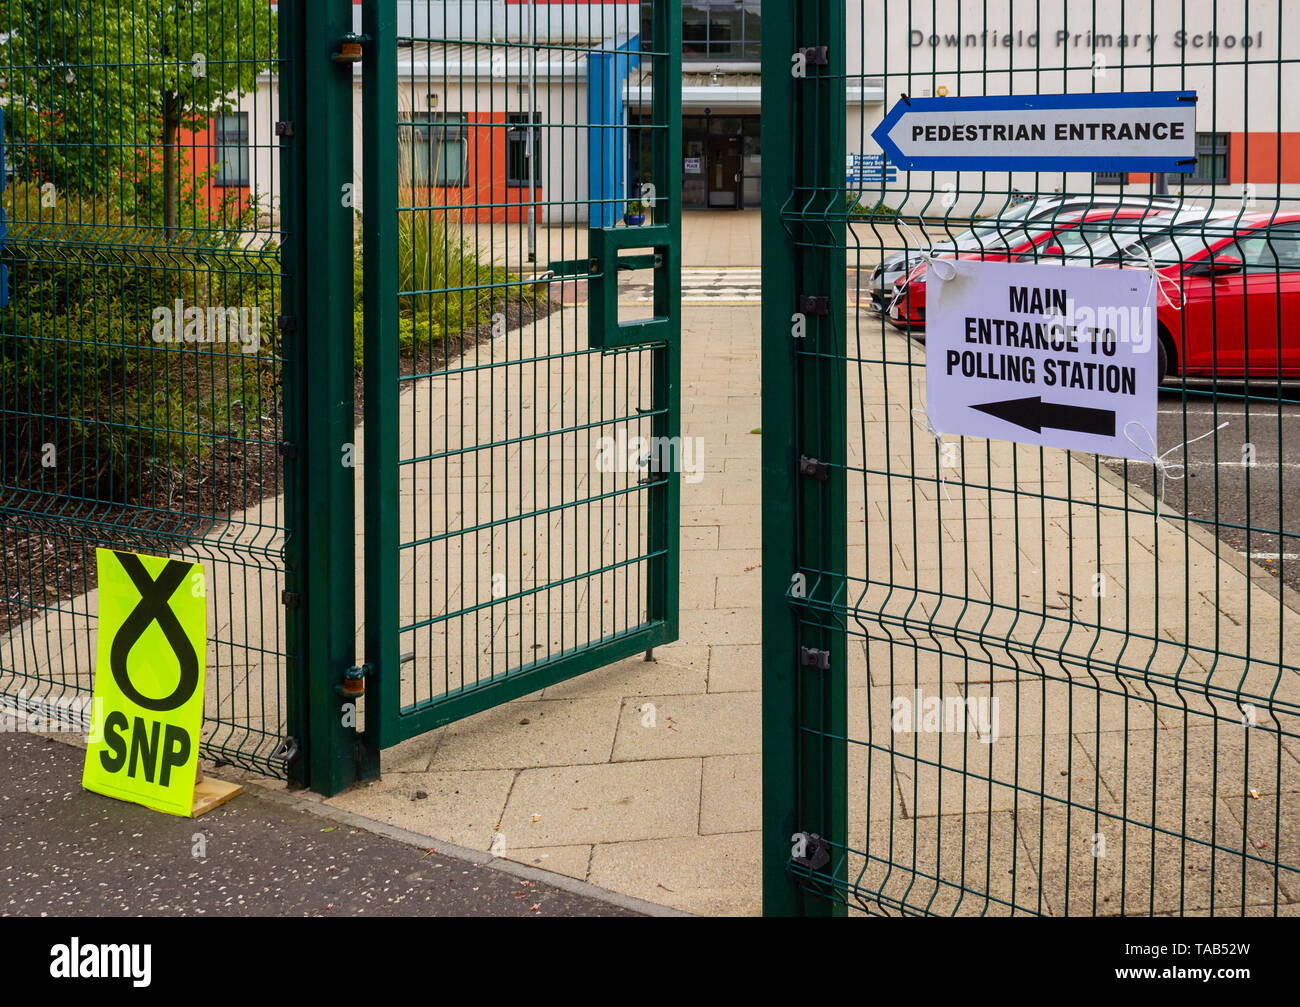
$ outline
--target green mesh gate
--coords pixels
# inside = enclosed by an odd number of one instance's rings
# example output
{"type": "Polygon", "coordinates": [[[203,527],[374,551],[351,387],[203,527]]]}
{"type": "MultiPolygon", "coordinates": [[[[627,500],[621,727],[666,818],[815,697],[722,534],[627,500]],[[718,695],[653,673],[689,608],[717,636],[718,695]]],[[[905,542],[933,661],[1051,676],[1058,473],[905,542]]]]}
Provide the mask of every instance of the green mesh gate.
{"type": "Polygon", "coordinates": [[[380,747],[676,638],[679,412],[680,6],[672,4],[437,4],[367,0],[364,118],[365,346],[365,674],[375,682],[370,719],[380,747]],[[620,277],[643,277],[654,276],[654,303],[619,305],[620,277]]]}
{"type": "Polygon", "coordinates": [[[775,0],[764,3],[764,137],[773,152],[764,166],[764,883],[766,912],[931,915],[1287,914],[1300,896],[1300,664],[1296,490],[1296,339],[1300,170],[1287,146],[1296,128],[1294,67],[1286,58],[1300,30],[1286,5],[1053,4],[775,0]],[[1110,261],[1130,233],[1112,219],[1051,251],[1020,236],[1068,231],[1090,207],[1129,205],[1183,215],[1146,249],[1185,305],[1159,311],[1163,383],[1150,464],[928,432],[923,315],[910,309],[907,276],[925,250],[959,239],[965,252],[1092,267],[1110,261]],[[1167,90],[1197,91],[1197,167],[1188,175],[870,172],[852,157],[878,153],[870,132],[900,97],[1167,90]],[[792,75],[792,58],[803,51],[806,75],[792,75]]]}

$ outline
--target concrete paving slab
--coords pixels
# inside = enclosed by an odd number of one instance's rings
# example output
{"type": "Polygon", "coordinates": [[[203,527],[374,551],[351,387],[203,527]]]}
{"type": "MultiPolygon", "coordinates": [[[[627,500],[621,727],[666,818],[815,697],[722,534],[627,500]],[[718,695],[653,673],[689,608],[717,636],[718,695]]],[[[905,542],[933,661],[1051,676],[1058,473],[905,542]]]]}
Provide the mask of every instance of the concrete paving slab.
{"type": "Polygon", "coordinates": [[[712,836],[598,844],[593,850],[591,871],[588,880],[592,883],[614,882],[629,893],[641,893],[637,897],[676,908],[696,907],[691,911],[709,915],[757,915],[761,910],[761,880],[756,869],[760,854],[760,835],[757,831],[712,836]]]}
{"type": "Polygon", "coordinates": [[[525,770],[519,774],[500,824],[509,846],[531,847],[615,842],[641,839],[698,836],[701,759],[688,758],[525,770]]]}

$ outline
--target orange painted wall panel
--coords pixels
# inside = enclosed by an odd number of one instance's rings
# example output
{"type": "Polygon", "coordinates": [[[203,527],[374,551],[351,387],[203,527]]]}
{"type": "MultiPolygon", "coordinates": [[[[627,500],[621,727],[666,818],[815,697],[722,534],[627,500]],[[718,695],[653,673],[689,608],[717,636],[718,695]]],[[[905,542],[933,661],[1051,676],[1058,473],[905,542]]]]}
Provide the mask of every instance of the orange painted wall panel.
{"type": "Polygon", "coordinates": [[[1247,143],[1247,133],[1235,132],[1230,135],[1229,160],[1229,180],[1233,185],[1249,182],[1259,185],[1300,182],[1300,133],[1294,132],[1275,133],[1269,132],[1251,132],[1247,143]]]}
{"type": "MultiPolygon", "coordinates": [[[[530,195],[529,187],[507,186],[507,117],[505,112],[467,114],[467,178],[464,186],[440,186],[415,190],[413,201],[418,204],[444,206],[457,218],[475,222],[522,222],[527,220],[528,200],[542,200],[542,189],[539,185],[530,195]]],[[[544,209],[539,209],[539,218],[544,216],[544,209]]]]}

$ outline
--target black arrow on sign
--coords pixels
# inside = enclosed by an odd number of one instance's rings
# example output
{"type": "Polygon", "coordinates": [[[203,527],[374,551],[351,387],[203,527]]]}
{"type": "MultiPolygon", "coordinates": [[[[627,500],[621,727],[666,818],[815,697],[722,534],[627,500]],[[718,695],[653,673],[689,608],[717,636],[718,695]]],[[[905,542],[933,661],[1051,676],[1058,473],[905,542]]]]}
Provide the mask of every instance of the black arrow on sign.
{"type": "Polygon", "coordinates": [[[1045,427],[1111,437],[1115,435],[1115,411],[1089,407],[1043,402],[1040,396],[1035,396],[971,406],[979,411],[1038,433],[1045,427]]]}

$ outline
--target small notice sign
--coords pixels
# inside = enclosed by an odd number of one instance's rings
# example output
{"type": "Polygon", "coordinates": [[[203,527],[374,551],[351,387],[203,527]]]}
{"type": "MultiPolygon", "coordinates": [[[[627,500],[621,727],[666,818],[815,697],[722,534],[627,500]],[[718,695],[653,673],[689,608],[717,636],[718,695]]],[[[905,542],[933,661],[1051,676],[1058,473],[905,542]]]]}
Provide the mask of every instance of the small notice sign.
{"type": "Polygon", "coordinates": [[[1196,165],[1196,91],[1167,91],[1080,94],[905,98],[897,103],[871,135],[891,161],[909,170],[1044,171],[1149,171],[1191,173],[1196,165]]]}
{"type": "Polygon", "coordinates": [[[698,174],[702,173],[702,159],[698,157],[689,157],[684,159],[684,172],[688,174],[698,174]]]}
{"type": "Polygon", "coordinates": [[[1133,444],[1147,441],[1130,424],[1139,424],[1154,436],[1156,428],[1158,354],[1154,313],[1155,282],[1146,271],[953,259],[936,261],[927,272],[926,365],[928,414],[939,433],[1000,439],[1141,459],[1148,457],[1133,444]]]}
{"type": "Polygon", "coordinates": [[[202,565],[105,549],[97,549],[99,619],[94,698],[98,716],[87,749],[83,780],[85,789],[186,818],[194,814],[199,737],[203,720],[207,619],[205,576],[202,565]]]}

